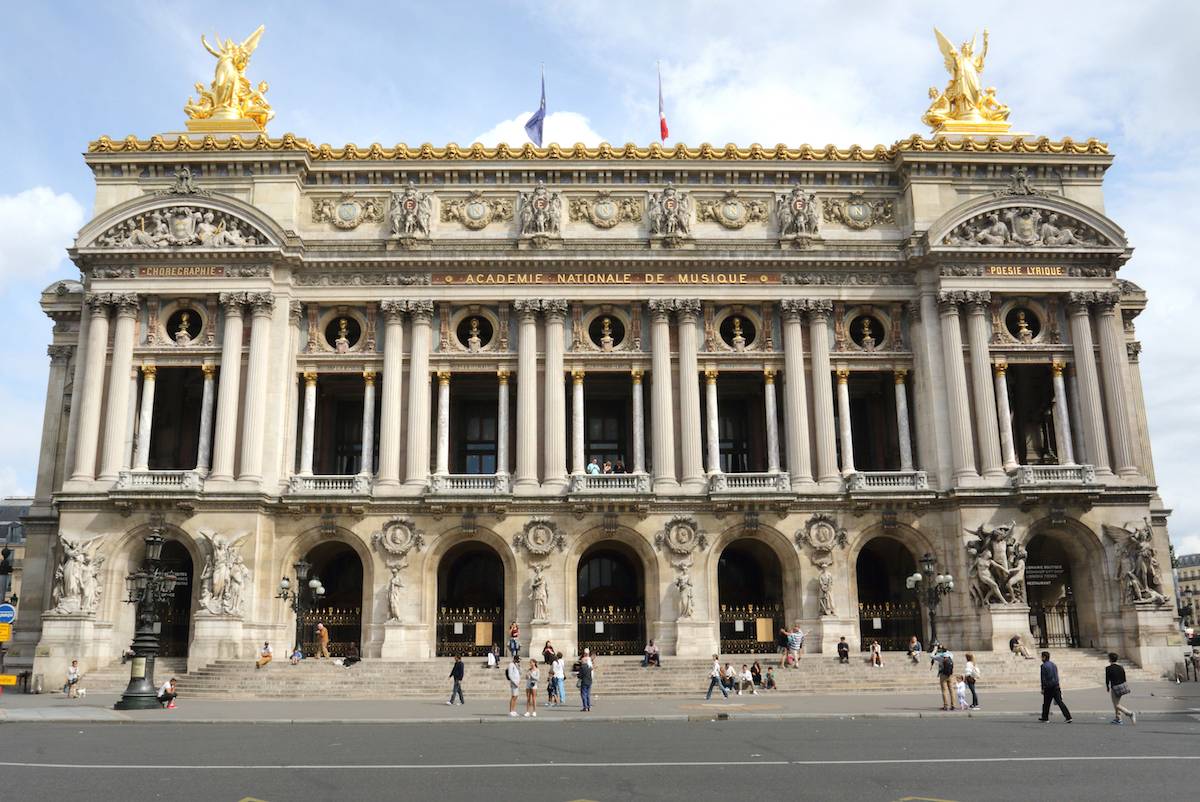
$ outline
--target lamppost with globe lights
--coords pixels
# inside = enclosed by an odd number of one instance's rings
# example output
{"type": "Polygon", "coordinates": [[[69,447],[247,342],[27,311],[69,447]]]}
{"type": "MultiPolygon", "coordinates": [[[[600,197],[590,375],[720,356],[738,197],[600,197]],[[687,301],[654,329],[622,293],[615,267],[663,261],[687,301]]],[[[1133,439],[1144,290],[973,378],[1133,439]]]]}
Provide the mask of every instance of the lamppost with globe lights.
{"type": "Polygon", "coordinates": [[[954,590],[954,580],[951,574],[936,574],[936,560],[932,554],[926,553],[920,560],[921,570],[906,578],[906,588],[916,591],[919,601],[923,602],[929,611],[930,635],[929,645],[931,650],[937,641],[936,611],[942,597],[954,590]]]}
{"type": "Polygon", "coordinates": [[[308,578],[312,565],[301,558],[293,566],[296,578],[296,585],[294,589],[291,582],[286,576],[282,577],[276,597],[289,603],[296,617],[294,651],[300,648],[304,615],[315,607],[317,601],[325,595],[325,589],[317,577],[308,578]]]}
{"type": "Polygon", "coordinates": [[[164,570],[161,557],[165,539],[157,526],[145,538],[145,556],[140,567],[126,577],[127,591],[126,603],[136,604],[135,635],[132,644],[131,679],[121,698],[113,705],[117,709],[150,709],[159,707],[154,681],[154,668],[159,649],[159,634],[163,609],[173,598],[176,588],[188,582],[187,574],[164,570]]]}

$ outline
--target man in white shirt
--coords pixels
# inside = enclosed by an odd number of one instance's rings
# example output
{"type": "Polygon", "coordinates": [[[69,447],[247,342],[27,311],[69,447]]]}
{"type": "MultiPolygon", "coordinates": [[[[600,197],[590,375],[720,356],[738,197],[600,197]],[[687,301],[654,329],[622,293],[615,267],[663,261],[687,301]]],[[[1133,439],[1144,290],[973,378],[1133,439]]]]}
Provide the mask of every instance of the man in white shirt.
{"type": "Polygon", "coordinates": [[[506,670],[506,675],[510,688],[509,716],[514,717],[518,716],[516,709],[521,678],[521,673],[520,658],[515,655],[506,670]]]}
{"type": "Polygon", "coordinates": [[[168,709],[175,709],[175,700],[177,696],[176,683],[176,679],[172,677],[171,679],[165,682],[159,689],[157,693],[157,697],[160,703],[168,709]]]}
{"type": "Polygon", "coordinates": [[[711,698],[714,687],[720,689],[724,698],[728,699],[728,694],[722,682],[722,669],[719,660],[719,655],[714,654],[712,667],[710,673],[710,684],[706,696],[706,700],[712,699],[711,698]]]}
{"type": "Polygon", "coordinates": [[[565,667],[562,653],[558,652],[552,664],[552,675],[556,688],[558,701],[554,704],[557,706],[565,703],[565,667]]]}
{"type": "Polygon", "coordinates": [[[264,644],[260,651],[260,655],[256,663],[256,669],[259,669],[271,662],[273,655],[273,650],[268,642],[264,642],[264,644]]]}
{"type": "Polygon", "coordinates": [[[739,675],[738,688],[737,692],[740,696],[744,690],[748,690],[754,695],[758,694],[753,682],[753,676],[747,665],[743,663],[742,670],[739,675]]]}
{"type": "Polygon", "coordinates": [[[586,470],[587,474],[592,475],[600,475],[601,471],[600,465],[597,457],[593,457],[587,465],[586,470]]]}
{"type": "Polygon", "coordinates": [[[80,673],[77,660],[73,660],[67,672],[66,682],[63,689],[64,693],[70,698],[78,698],[78,691],[77,686],[80,679],[80,673]]]}

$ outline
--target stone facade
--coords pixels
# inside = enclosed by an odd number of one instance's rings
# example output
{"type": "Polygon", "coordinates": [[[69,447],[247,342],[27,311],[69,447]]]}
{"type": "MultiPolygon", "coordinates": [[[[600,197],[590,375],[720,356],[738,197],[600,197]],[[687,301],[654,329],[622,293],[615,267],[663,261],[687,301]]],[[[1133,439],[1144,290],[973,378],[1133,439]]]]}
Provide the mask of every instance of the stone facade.
{"type": "Polygon", "coordinates": [[[439,651],[443,557],[465,542],[493,551],[502,569],[502,626],[516,619],[525,642],[574,649],[582,631],[579,562],[591,548],[610,548],[634,562],[643,635],[670,654],[709,655],[755,618],[723,621],[720,560],[731,543],[751,543],[767,564],[776,622],[799,623],[823,651],[844,634],[858,648],[875,632],[860,556],[878,538],[897,543],[913,564],[928,553],[958,583],[938,609],[939,637],[962,648],[991,649],[1030,618],[1021,551],[1040,535],[1066,563],[1073,643],[1114,649],[1144,664],[1163,664],[1179,650],[1171,572],[1166,569],[1166,514],[1156,493],[1133,321],[1147,303],[1143,291],[1116,276],[1132,253],[1119,226],[1103,214],[1102,180],[1112,158],[1103,145],[1014,138],[912,140],[870,150],[727,148],[328,148],[296,138],[201,137],[92,142],[85,159],[97,178],[96,211],[70,252],[83,278],[53,284],[41,304],[55,323],[36,498],[28,517],[22,613],[10,658],[53,676],[75,657],[89,669],[117,658],[133,630],[123,582],[152,526],[183,546],[193,567],[187,654],[193,668],[221,656],[249,657],[262,640],[289,642],[294,618],[275,590],[295,562],[327,542],[343,543],[361,566],[360,639],[366,657],[429,658],[439,651]],[[588,412],[601,396],[619,399],[623,474],[589,473],[588,412]],[[992,572],[1023,592],[979,604],[971,598],[977,538],[1005,524],[1010,560],[992,572]],[[496,407],[487,473],[469,469],[456,400],[461,390],[496,407]],[[338,387],[365,410],[346,469],[330,449],[327,398],[338,387]],[[152,442],[174,426],[157,405],[170,369],[187,369],[171,413],[196,424],[172,456],[152,442]],[[96,581],[85,605],[57,605],[69,547],[96,581]],[[719,412],[726,403],[758,422],[742,451],[719,412]],[[1128,568],[1170,603],[1127,593],[1128,568]],[[1038,399],[1040,423],[1024,413],[1016,373],[1038,399]]]}

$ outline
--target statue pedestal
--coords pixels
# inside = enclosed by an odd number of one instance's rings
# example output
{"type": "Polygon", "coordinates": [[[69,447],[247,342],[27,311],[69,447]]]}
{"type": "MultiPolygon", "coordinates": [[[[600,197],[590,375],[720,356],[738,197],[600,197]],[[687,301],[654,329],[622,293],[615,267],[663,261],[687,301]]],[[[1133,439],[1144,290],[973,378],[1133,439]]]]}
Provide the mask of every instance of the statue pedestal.
{"type": "Polygon", "coordinates": [[[73,660],[78,660],[80,671],[84,676],[82,687],[86,687],[86,673],[99,667],[101,651],[95,636],[95,615],[82,613],[57,613],[48,610],[42,614],[42,634],[35,651],[33,674],[42,674],[44,678],[44,688],[47,692],[60,688],[65,681],[67,670],[73,660]]]}
{"type": "Polygon", "coordinates": [[[1121,611],[1123,642],[1120,651],[1121,657],[1133,660],[1144,668],[1161,671],[1171,671],[1181,659],[1186,649],[1183,636],[1178,626],[1174,604],[1169,601],[1161,606],[1146,602],[1123,604],[1121,611]]]}
{"type": "MultiPolygon", "coordinates": [[[[575,634],[575,627],[569,624],[558,624],[539,620],[531,622],[528,628],[529,639],[527,644],[522,644],[524,659],[535,659],[542,662],[542,650],[548,640],[556,651],[564,654],[564,660],[569,666],[578,653],[575,634]]],[[[501,645],[503,651],[507,656],[507,637],[501,645]]]]}
{"type": "Polygon", "coordinates": [[[989,643],[992,650],[1005,653],[1009,651],[1008,641],[1015,635],[1020,635],[1024,644],[1032,650],[1034,642],[1029,625],[1029,606],[1025,604],[993,604],[988,605],[986,612],[980,616],[981,634],[985,643],[989,643]]]}
{"type": "Polygon", "coordinates": [[[243,623],[241,617],[229,615],[215,615],[201,612],[194,615],[192,638],[188,648],[187,672],[194,672],[219,659],[241,659],[246,651],[243,647],[243,623]]]}
{"type": "Polygon", "coordinates": [[[720,641],[717,635],[717,627],[715,623],[694,621],[690,619],[682,619],[675,622],[676,637],[674,654],[683,657],[709,657],[713,654],[719,652],[720,641]]]}
{"type": "Polygon", "coordinates": [[[426,625],[404,623],[396,621],[389,621],[384,624],[384,634],[380,655],[381,659],[428,659],[434,656],[429,644],[429,629],[426,625]]]}
{"type": "Polygon", "coordinates": [[[856,654],[860,649],[859,625],[857,620],[834,616],[822,616],[817,621],[806,638],[805,652],[814,652],[818,651],[822,654],[836,657],[838,641],[844,636],[850,648],[851,655],[856,654]]]}

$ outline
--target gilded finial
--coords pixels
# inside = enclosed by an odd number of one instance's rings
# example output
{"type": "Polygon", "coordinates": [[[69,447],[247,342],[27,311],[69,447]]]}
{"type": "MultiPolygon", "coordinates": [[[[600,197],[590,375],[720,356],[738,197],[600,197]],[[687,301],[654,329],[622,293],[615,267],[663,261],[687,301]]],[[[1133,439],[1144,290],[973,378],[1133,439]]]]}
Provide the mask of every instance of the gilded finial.
{"type": "Polygon", "coordinates": [[[951,77],[945,89],[939,92],[936,87],[931,87],[929,93],[932,103],[921,120],[935,130],[934,134],[949,133],[962,133],[997,134],[1007,132],[1011,126],[1008,122],[1009,108],[997,100],[995,87],[982,87],[981,76],[988,50],[988,31],[984,29],[982,52],[975,54],[975,37],[957,49],[938,29],[934,28],[938,46],[944,58],[944,64],[951,77]]]}
{"type": "Polygon", "coordinates": [[[246,67],[264,31],[264,26],[260,25],[247,39],[240,43],[232,39],[222,40],[216,36],[216,47],[209,44],[203,34],[201,41],[206,50],[217,59],[213,81],[207,90],[199,81],[194,85],[199,97],[195,100],[189,99],[184,108],[188,118],[186,125],[189,131],[204,132],[262,132],[275,113],[264,97],[269,85],[263,80],[255,88],[245,76],[246,67]]]}

